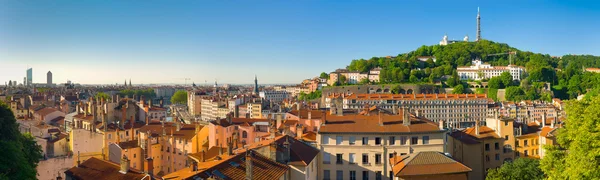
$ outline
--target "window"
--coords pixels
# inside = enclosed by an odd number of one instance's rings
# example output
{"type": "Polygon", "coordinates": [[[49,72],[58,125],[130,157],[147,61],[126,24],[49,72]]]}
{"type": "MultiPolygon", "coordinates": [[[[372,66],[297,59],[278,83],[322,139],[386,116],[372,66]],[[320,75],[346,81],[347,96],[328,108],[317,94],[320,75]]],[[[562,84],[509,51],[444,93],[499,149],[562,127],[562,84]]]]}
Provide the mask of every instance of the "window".
{"type": "Polygon", "coordinates": [[[422,142],[424,143],[422,144],[429,144],[429,136],[423,136],[422,142]]]}
{"type": "Polygon", "coordinates": [[[485,151],[489,151],[490,149],[490,145],[486,143],[485,146],[485,151]]]}
{"type": "Polygon", "coordinates": [[[511,151],[512,149],[513,148],[509,145],[505,145],[503,148],[503,153],[507,153],[511,151]]]}
{"type": "Polygon", "coordinates": [[[356,171],[350,171],[349,175],[350,179],[351,180],[356,180],[356,171]]]}
{"type": "Polygon", "coordinates": [[[495,160],[500,160],[500,158],[499,154],[495,154],[495,160]]]}
{"type": "Polygon", "coordinates": [[[393,158],[394,153],[393,155],[393,153],[389,153],[389,159],[393,158]]]}
{"type": "Polygon", "coordinates": [[[329,144],[329,136],[324,135],[323,137],[322,135],[322,144],[329,144]]]}
{"type": "Polygon", "coordinates": [[[362,163],[364,164],[368,164],[369,162],[368,158],[368,154],[362,154],[362,163]]]}
{"type": "Polygon", "coordinates": [[[328,170],[324,170],[323,176],[323,180],[330,180],[330,171],[328,170]]]}
{"type": "Polygon", "coordinates": [[[376,180],[382,180],[382,172],[380,171],[376,171],[376,180]]]}
{"type": "Polygon", "coordinates": [[[504,122],[505,126],[508,126],[508,121],[506,121],[504,122]]]}
{"type": "Polygon", "coordinates": [[[389,139],[389,145],[395,145],[395,136],[390,136],[389,139]]]}
{"type": "Polygon", "coordinates": [[[343,154],[336,154],[336,164],[343,164],[343,154]]]}
{"type": "Polygon", "coordinates": [[[381,164],[382,160],[381,162],[382,155],[380,154],[375,154],[375,159],[376,163],[375,161],[376,164],[381,164]]]}
{"type": "Polygon", "coordinates": [[[418,137],[412,137],[411,139],[411,143],[412,145],[417,144],[418,144],[418,137]]]}
{"type": "Polygon", "coordinates": [[[524,140],[524,146],[527,147],[528,145],[528,140],[524,140]]]}
{"type": "Polygon", "coordinates": [[[509,136],[507,134],[505,137],[505,140],[508,140],[509,138],[509,136]]]}
{"type": "Polygon", "coordinates": [[[497,142],[493,145],[495,145],[495,150],[499,150],[499,143],[497,142]]]}
{"type": "Polygon", "coordinates": [[[136,154],[134,154],[133,157],[136,158],[136,154]]]}
{"type": "Polygon", "coordinates": [[[342,144],[343,138],[343,136],[336,136],[336,145],[338,145],[342,144]]]}
{"type": "Polygon", "coordinates": [[[388,180],[393,180],[394,175],[393,177],[393,171],[389,171],[389,177],[390,179],[388,180]]]}
{"type": "Polygon", "coordinates": [[[490,159],[489,155],[486,155],[485,157],[487,163],[488,161],[489,163],[490,159]]]}
{"type": "Polygon", "coordinates": [[[242,138],[247,138],[247,132],[246,131],[242,131],[242,138]]]}
{"type": "Polygon", "coordinates": [[[527,157],[528,155],[528,150],[525,150],[524,152],[524,156],[527,157]]]}
{"type": "Polygon", "coordinates": [[[341,170],[337,170],[336,173],[336,179],[339,180],[343,180],[343,171],[341,170]]]}
{"type": "Polygon", "coordinates": [[[519,147],[519,141],[515,141],[516,145],[515,143],[516,147],[519,147]]]}
{"type": "Polygon", "coordinates": [[[111,139],[112,134],[108,134],[108,139],[111,139]]]}
{"type": "Polygon", "coordinates": [[[323,153],[323,163],[326,164],[330,164],[330,154],[326,153],[323,153]]]}
{"type": "Polygon", "coordinates": [[[349,143],[350,145],[354,145],[355,143],[355,139],[356,141],[355,136],[350,136],[349,139],[349,143]]]}
{"type": "Polygon", "coordinates": [[[127,137],[128,135],[129,137],[129,132],[128,134],[129,131],[125,131],[127,137]]]}
{"type": "Polygon", "coordinates": [[[349,163],[351,164],[355,164],[356,163],[355,160],[355,153],[349,153],[349,163]]]}
{"type": "Polygon", "coordinates": [[[362,177],[363,180],[368,180],[369,178],[369,171],[362,171],[362,175],[363,179],[362,177]]]}
{"type": "Polygon", "coordinates": [[[381,138],[380,137],[376,137],[375,140],[375,145],[381,145],[381,138]]]}
{"type": "Polygon", "coordinates": [[[407,143],[407,137],[405,136],[401,136],[400,139],[400,144],[402,145],[406,145],[407,143]]]}
{"type": "Polygon", "coordinates": [[[363,137],[362,140],[362,144],[364,145],[368,145],[368,137],[363,137]]]}

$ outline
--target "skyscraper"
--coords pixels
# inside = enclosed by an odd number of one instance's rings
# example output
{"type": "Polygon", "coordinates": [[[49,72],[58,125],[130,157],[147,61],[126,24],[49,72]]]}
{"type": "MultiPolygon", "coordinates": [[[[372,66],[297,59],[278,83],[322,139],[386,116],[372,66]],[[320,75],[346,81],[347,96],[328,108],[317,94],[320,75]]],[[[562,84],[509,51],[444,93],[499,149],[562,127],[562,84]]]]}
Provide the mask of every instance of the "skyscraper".
{"type": "Polygon", "coordinates": [[[481,38],[480,21],[480,14],[479,7],[478,7],[477,22],[477,31],[476,40],[474,41],[479,41],[481,38]]]}
{"type": "Polygon", "coordinates": [[[52,73],[53,72],[49,71],[47,73],[47,83],[48,85],[52,85],[52,73]]]}
{"type": "Polygon", "coordinates": [[[32,68],[28,68],[26,72],[26,83],[25,81],[24,85],[29,86],[33,85],[32,84],[32,68]]]}

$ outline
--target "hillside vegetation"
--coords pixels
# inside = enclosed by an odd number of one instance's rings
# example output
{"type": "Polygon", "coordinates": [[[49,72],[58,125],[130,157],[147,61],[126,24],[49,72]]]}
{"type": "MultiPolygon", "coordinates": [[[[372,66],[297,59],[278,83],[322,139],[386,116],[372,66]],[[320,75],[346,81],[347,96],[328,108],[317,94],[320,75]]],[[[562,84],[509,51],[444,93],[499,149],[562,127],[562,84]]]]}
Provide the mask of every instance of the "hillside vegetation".
{"type": "Polygon", "coordinates": [[[442,46],[438,45],[428,46],[422,46],[411,52],[400,54],[394,57],[375,57],[368,59],[360,59],[354,60],[347,66],[347,70],[366,72],[373,68],[382,67],[380,78],[381,83],[433,83],[440,80],[444,76],[448,77],[444,83],[448,88],[461,84],[466,87],[465,82],[459,82],[455,67],[471,65],[471,60],[478,58],[485,62],[495,66],[505,66],[509,64],[509,55],[489,55],[514,51],[518,53],[512,57],[512,64],[525,67],[526,71],[525,79],[519,82],[509,82],[493,78],[488,80],[493,89],[513,87],[511,91],[512,96],[506,98],[510,100],[542,99],[549,100],[550,96],[547,92],[542,91],[545,83],[550,83],[554,96],[563,99],[574,98],[578,95],[597,88],[600,83],[600,74],[585,72],[583,68],[594,67],[600,67],[600,57],[589,55],[567,55],[560,57],[553,57],[547,54],[535,53],[527,51],[521,51],[506,44],[485,40],[477,42],[460,42],[442,46]],[[424,62],[417,60],[421,56],[432,56],[436,58],[435,63],[432,58],[424,62]]]}

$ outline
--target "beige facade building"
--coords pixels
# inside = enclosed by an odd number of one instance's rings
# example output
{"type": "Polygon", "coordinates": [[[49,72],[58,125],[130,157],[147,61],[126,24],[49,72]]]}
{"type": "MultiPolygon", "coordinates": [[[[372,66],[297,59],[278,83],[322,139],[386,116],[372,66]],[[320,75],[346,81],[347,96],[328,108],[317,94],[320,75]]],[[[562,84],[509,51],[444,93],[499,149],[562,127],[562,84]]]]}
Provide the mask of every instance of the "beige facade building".
{"type": "Polygon", "coordinates": [[[356,114],[345,114],[341,108],[334,107],[327,113],[322,116],[323,122],[320,127],[317,137],[317,146],[321,151],[319,166],[320,171],[318,179],[351,179],[355,177],[359,179],[388,179],[393,176],[392,168],[388,162],[394,153],[405,155],[425,151],[431,151],[444,152],[444,130],[440,129],[439,125],[421,116],[411,113],[407,109],[394,113],[390,113],[384,110],[373,107],[356,114]]]}

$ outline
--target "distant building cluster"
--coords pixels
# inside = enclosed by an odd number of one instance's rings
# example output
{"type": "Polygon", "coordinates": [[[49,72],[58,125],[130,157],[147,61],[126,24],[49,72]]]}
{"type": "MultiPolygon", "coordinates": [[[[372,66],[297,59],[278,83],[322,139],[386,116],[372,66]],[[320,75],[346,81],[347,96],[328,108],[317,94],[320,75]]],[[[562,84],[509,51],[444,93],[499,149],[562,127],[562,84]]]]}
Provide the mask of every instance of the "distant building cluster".
{"type": "Polygon", "coordinates": [[[380,76],[381,68],[374,68],[370,70],[369,71],[369,72],[364,73],[357,71],[349,71],[346,69],[338,69],[335,71],[330,73],[329,76],[328,85],[332,85],[338,82],[341,83],[353,84],[357,84],[365,80],[366,79],[370,82],[379,82],[380,78],[380,76]],[[346,82],[340,82],[340,79],[343,75],[346,79],[346,82]]]}
{"type": "Polygon", "coordinates": [[[483,64],[481,60],[477,59],[472,61],[472,66],[457,67],[457,71],[458,75],[461,80],[477,80],[488,79],[499,76],[504,72],[509,72],[513,78],[513,80],[520,80],[524,77],[525,68],[520,66],[511,65],[507,66],[491,66],[490,64],[484,63],[483,64]]]}

